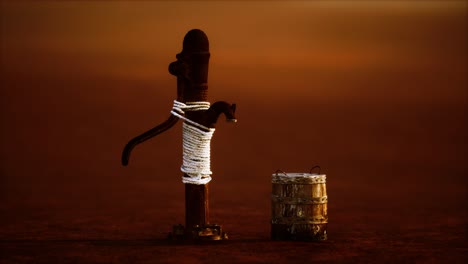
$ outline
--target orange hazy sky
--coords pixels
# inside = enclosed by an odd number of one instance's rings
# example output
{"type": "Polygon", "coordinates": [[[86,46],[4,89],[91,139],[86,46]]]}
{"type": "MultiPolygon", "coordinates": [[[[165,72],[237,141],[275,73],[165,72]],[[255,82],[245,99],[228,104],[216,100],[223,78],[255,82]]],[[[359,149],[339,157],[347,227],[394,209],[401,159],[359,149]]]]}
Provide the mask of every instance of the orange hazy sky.
{"type": "Polygon", "coordinates": [[[285,86],[299,97],[313,90],[329,99],[354,97],[357,88],[359,96],[370,93],[358,89],[372,89],[371,98],[379,97],[379,86],[372,78],[387,79],[396,82],[393,93],[406,95],[409,100],[419,100],[428,83],[434,83],[432,75],[439,75],[446,88],[431,88],[431,92],[438,100],[461,103],[467,91],[461,86],[466,83],[467,62],[467,1],[220,1],[131,1],[23,2],[2,2],[1,35],[2,73],[27,72],[32,75],[85,76],[134,80],[174,80],[167,72],[167,66],[181,49],[181,42],[185,33],[192,28],[200,28],[206,32],[211,42],[210,84],[227,88],[213,91],[221,96],[240,93],[255,96],[265,92],[273,97],[281,94],[285,86]],[[408,76],[421,79],[417,83],[408,76]]]}

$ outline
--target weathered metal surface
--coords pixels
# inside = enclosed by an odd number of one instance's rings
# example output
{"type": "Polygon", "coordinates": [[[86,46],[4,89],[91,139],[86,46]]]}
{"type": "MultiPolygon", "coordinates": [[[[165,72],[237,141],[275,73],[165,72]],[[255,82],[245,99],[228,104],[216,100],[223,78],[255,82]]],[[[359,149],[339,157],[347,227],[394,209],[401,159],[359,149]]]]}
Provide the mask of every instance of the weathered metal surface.
{"type": "Polygon", "coordinates": [[[124,166],[128,165],[129,160],[132,149],[137,145],[163,132],[167,130],[177,123],[177,121],[180,119],[173,115],[170,115],[168,119],[166,121],[152,129],[136,137],[128,142],[123,151],[122,155],[122,159],[121,161],[124,166]]]}
{"type": "MultiPolygon", "coordinates": [[[[177,77],[178,92],[181,93],[183,102],[208,101],[208,68],[210,55],[208,38],[204,32],[197,29],[188,32],[184,39],[182,52],[176,55],[177,60],[169,65],[169,72],[177,77]]],[[[204,185],[185,184],[186,220],[186,232],[189,237],[196,238],[193,234],[194,230],[199,230],[209,225],[209,200],[208,195],[209,187],[209,183],[204,185]]],[[[235,120],[234,114],[236,106],[222,101],[214,103],[207,111],[193,111],[187,112],[185,116],[189,119],[210,128],[214,128],[218,118],[221,113],[225,113],[227,120],[235,120]]],[[[183,177],[189,177],[185,173],[183,177]]]]}
{"type": "Polygon", "coordinates": [[[328,220],[327,207],[327,203],[328,199],[326,190],[325,175],[301,174],[296,174],[289,178],[287,175],[274,174],[272,180],[272,208],[271,233],[272,239],[281,240],[325,240],[327,236],[326,232],[328,220]]]}
{"type": "Polygon", "coordinates": [[[189,239],[195,241],[209,241],[224,240],[228,239],[228,235],[222,230],[221,226],[214,224],[207,224],[203,226],[193,226],[188,234],[186,227],[182,225],[177,225],[173,226],[173,231],[169,235],[169,239],[179,241],[185,240],[189,239]]]}
{"type": "MultiPolygon", "coordinates": [[[[208,73],[208,65],[210,56],[208,39],[204,32],[200,30],[191,30],[185,35],[183,43],[183,48],[182,52],[176,55],[177,61],[170,64],[169,72],[177,77],[177,86],[179,91],[182,91],[183,102],[207,101],[207,93],[208,87],[207,83],[208,73]]],[[[208,196],[209,184],[201,185],[185,184],[185,202],[186,207],[185,218],[187,232],[191,234],[191,227],[198,226],[202,226],[209,223],[209,204],[208,196]]],[[[187,112],[185,116],[191,120],[200,123],[205,111],[195,111],[191,112],[187,112]]],[[[183,177],[189,177],[185,173],[183,177]]]]}
{"type": "MultiPolygon", "coordinates": [[[[204,32],[198,29],[193,29],[188,32],[184,38],[182,51],[176,55],[177,61],[170,63],[168,69],[171,74],[177,77],[177,100],[183,103],[192,102],[207,101],[208,89],[208,68],[210,55],[208,38],[204,32]]],[[[208,196],[209,184],[201,185],[189,184],[185,184],[186,219],[186,225],[184,233],[186,238],[198,239],[199,235],[195,236],[194,233],[210,233],[212,229],[221,230],[221,228],[213,229],[213,225],[209,225],[209,201],[208,196]]],[[[220,114],[224,113],[228,121],[236,121],[234,114],[237,105],[220,101],[212,104],[208,110],[194,111],[186,111],[185,117],[208,128],[214,128],[220,114]]],[[[152,129],[133,139],[125,146],[122,156],[122,164],[127,166],[131,151],[136,145],[145,141],[163,132],[171,127],[177,122],[178,118],[171,115],[168,120],[152,129]]],[[[220,234],[216,235],[206,235],[205,238],[211,238],[214,240],[227,238],[227,235],[220,234]]],[[[183,177],[189,177],[185,173],[183,177]]],[[[180,238],[177,234],[175,237],[180,238]]]]}

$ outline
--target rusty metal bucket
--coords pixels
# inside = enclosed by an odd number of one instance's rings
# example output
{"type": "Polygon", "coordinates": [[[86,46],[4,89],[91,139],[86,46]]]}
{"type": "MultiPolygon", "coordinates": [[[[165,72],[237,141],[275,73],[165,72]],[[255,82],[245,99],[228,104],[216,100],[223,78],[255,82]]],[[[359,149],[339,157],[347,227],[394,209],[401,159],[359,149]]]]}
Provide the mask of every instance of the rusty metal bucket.
{"type": "Polygon", "coordinates": [[[327,208],[326,175],[318,173],[286,173],[282,171],[278,171],[272,175],[272,204],[271,237],[275,240],[293,240],[318,241],[327,239],[327,225],[328,221],[327,208]]]}

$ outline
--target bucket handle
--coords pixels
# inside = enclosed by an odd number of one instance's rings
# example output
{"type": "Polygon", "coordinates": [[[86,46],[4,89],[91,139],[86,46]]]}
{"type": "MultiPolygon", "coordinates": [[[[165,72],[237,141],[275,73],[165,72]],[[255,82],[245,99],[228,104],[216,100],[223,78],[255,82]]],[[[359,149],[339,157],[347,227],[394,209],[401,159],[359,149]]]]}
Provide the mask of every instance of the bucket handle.
{"type": "Polygon", "coordinates": [[[312,174],[312,171],[317,168],[318,168],[318,173],[319,175],[321,171],[321,167],[318,165],[314,166],[310,169],[309,175],[310,174],[312,174]]]}
{"type": "Polygon", "coordinates": [[[280,172],[284,174],[286,177],[287,175],[287,173],[282,170],[278,169],[279,170],[276,170],[275,174],[276,172],[276,176],[278,176],[279,171],[280,172]]]}

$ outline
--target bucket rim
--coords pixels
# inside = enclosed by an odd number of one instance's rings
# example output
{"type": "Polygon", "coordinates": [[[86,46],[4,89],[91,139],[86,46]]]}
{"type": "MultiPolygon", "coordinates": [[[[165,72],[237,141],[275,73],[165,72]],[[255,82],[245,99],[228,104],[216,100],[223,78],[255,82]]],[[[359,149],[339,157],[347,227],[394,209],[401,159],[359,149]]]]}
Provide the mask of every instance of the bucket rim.
{"type": "Polygon", "coordinates": [[[326,177],[326,174],[311,173],[305,172],[276,172],[271,175],[274,177],[279,177],[296,178],[315,178],[326,177]]]}

